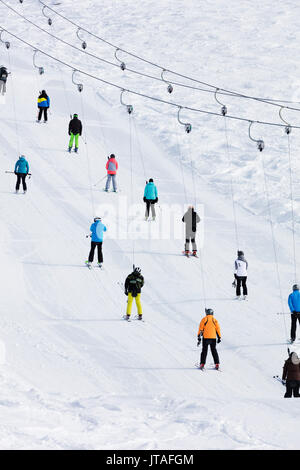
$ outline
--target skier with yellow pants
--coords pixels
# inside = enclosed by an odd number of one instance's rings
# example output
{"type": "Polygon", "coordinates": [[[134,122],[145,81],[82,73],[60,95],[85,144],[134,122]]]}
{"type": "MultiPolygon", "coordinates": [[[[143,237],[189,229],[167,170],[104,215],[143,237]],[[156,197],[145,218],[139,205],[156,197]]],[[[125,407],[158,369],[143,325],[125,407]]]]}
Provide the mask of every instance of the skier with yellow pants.
{"type": "Polygon", "coordinates": [[[74,139],[75,141],[75,150],[76,154],[78,152],[79,142],[79,138],[82,134],[82,124],[80,120],[78,119],[78,115],[74,114],[69,124],[69,128],[68,133],[70,137],[68,150],[70,154],[72,150],[74,139]]]}
{"type": "Polygon", "coordinates": [[[144,284],[144,279],[141,273],[141,269],[135,266],[133,272],[127,276],[125,283],[125,293],[128,297],[127,304],[127,308],[126,315],[125,319],[129,321],[132,309],[133,299],[135,299],[136,304],[138,312],[138,320],[142,320],[141,292],[141,290],[144,284]]]}

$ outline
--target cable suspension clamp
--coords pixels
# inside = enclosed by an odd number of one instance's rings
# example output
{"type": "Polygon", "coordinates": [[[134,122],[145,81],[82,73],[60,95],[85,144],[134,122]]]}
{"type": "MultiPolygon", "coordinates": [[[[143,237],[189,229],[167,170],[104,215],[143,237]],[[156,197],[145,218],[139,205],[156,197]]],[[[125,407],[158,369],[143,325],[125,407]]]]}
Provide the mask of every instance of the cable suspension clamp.
{"type": "Polygon", "coordinates": [[[83,88],[83,84],[75,82],[74,80],[74,76],[76,72],[79,72],[75,69],[74,68],[72,75],[72,80],[73,84],[75,84],[76,85],[79,92],[82,92],[83,88]]]}
{"type": "Polygon", "coordinates": [[[123,102],[122,97],[124,92],[128,90],[122,89],[120,96],[120,103],[124,106],[126,106],[128,114],[132,114],[133,110],[133,106],[131,105],[129,105],[123,102]]]}
{"type": "Polygon", "coordinates": [[[52,24],[52,20],[49,16],[45,14],[44,10],[48,8],[47,7],[46,4],[42,9],[42,13],[45,17],[46,18],[47,18],[48,25],[51,26],[52,24]]]}
{"type": "Polygon", "coordinates": [[[219,88],[216,88],[214,96],[217,103],[221,105],[222,106],[221,109],[221,114],[224,116],[226,116],[227,112],[227,108],[222,102],[221,103],[217,97],[217,94],[219,90],[219,88]]]}
{"type": "Polygon", "coordinates": [[[282,110],[286,108],[283,106],[282,106],[279,111],[279,116],[282,121],[286,124],[285,128],[285,132],[287,135],[291,133],[292,129],[291,125],[286,121],[285,120],[282,116],[282,110]]]}
{"type": "Polygon", "coordinates": [[[249,138],[253,141],[257,143],[257,147],[260,152],[262,152],[265,147],[264,141],[260,139],[256,139],[251,136],[251,128],[253,124],[253,121],[250,121],[248,132],[249,138]]]}
{"type": "Polygon", "coordinates": [[[6,47],[8,50],[10,47],[10,42],[8,41],[4,41],[1,36],[3,35],[1,34],[5,31],[3,30],[1,30],[0,33],[0,40],[6,47]]]}
{"type": "Polygon", "coordinates": [[[42,75],[43,75],[45,71],[44,68],[44,67],[36,65],[35,60],[36,55],[39,51],[35,49],[33,55],[33,64],[36,69],[38,69],[39,74],[42,75]]]}
{"type": "Polygon", "coordinates": [[[186,133],[190,133],[192,129],[192,125],[190,123],[186,123],[180,120],[180,112],[182,108],[180,105],[178,108],[178,112],[177,117],[178,121],[181,125],[185,126],[185,131],[186,133]]]}
{"type": "Polygon", "coordinates": [[[123,72],[126,68],[126,66],[125,62],[124,62],[118,58],[117,54],[120,50],[118,47],[115,51],[115,54],[114,54],[117,61],[120,63],[120,67],[123,72]]]}
{"type": "Polygon", "coordinates": [[[165,79],[163,75],[166,70],[164,69],[162,69],[161,76],[161,78],[164,82],[168,84],[167,89],[167,91],[171,94],[173,91],[173,87],[171,83],[166,80],[165,79]]]}
{"type": "Polygon", "coordinates": [[[79,31],[80,33],[81,28],[78,28],[77,32],[76,33],[77,36],[80,41],[82,41],[82,48],[85,50],[87,47],[87,42],[84,40],[79,36],[79,31]]]}

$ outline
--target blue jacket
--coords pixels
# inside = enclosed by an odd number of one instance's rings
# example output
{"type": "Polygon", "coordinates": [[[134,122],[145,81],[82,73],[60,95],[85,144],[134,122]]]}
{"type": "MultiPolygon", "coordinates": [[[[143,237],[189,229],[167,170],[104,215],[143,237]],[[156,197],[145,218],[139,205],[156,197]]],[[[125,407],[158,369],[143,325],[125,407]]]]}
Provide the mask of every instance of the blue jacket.
{"type": "Polygon", "coordinates": [[[149,182],[148,184],[147,182],[144,193],[144,198],[148,200],[155,200],[158,196],[157,189],[154,183],[153,182],[149,182]]]}
{"type": "Polygon", "coordinates": [[[38,108],[49,108],[50,106],[50,98],[46,95],[47,96],[41,95],[40,95],[38,99],[38,108]]]}
{"type": "Polygon", "coordinates": [[[15,168],[15,172],[17,173],[28,174],[29,170],[29,165],[27,161],[24,156],[21,156],[17,162],[16,161],[15,168]]]}
{"type": "Polygon", "coordinates": [[[91,240],[94,242],[103,242],[103,235],[107,230],[106,226],[99,220],[98,220],[91,225],[90,230],[92,234],[91,236],[91,240]]]}
{"type": "Polygon", "coordinates": [[[296,290],[294,292],[289,295],[288,302],[289,307],[291,312],[295,311],[296,312],[300,312],[300,291],[296,290]]]}

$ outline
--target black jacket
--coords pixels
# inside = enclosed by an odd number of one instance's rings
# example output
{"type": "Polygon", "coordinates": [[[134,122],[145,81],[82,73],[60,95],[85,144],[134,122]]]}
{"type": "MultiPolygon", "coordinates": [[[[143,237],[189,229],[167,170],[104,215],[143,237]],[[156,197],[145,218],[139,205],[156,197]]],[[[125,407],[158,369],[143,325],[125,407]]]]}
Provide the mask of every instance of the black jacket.
{"type": "Polygon", "coordinates": [[[6,68],[5,67],[1,67],[0,70],[0,80],[4,82],[6,82],[7,81],[8,73],[6,68]]]}
{"type": "Polygon", "coordinates": [[[144,279],[142,275],[138,273],[137,273],[132,272],[126,279],[125,284],[125,291],[126,295],[130,292],[134,298],[138,295],[137,294],[141,293],[141,290],[144,284],[144,279]]]}
{"type": "Polygon", "coordinates": [[[81,135],[82,133],[82,124],[80,120],[76,117],[72,119],[69,124],[69,136],[72,132],[75,136],[77,134],[81,135]]]}

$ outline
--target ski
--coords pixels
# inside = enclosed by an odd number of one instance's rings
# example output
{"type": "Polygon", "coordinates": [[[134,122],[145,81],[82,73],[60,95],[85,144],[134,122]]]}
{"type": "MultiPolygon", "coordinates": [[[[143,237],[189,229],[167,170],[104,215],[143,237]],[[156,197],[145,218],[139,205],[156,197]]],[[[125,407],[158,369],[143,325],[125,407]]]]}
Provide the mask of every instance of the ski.
{"type": "Polygon", "coordinates": [[[282,380],[278,375],[272,377],[279,382],[283,385],[284,385],[283,381],[282,380]]]}
{"type": "Polygon", "coordinates": [[[183,251],[182,254],[188,258],[190,257],[190,252],[183,251]]]}

